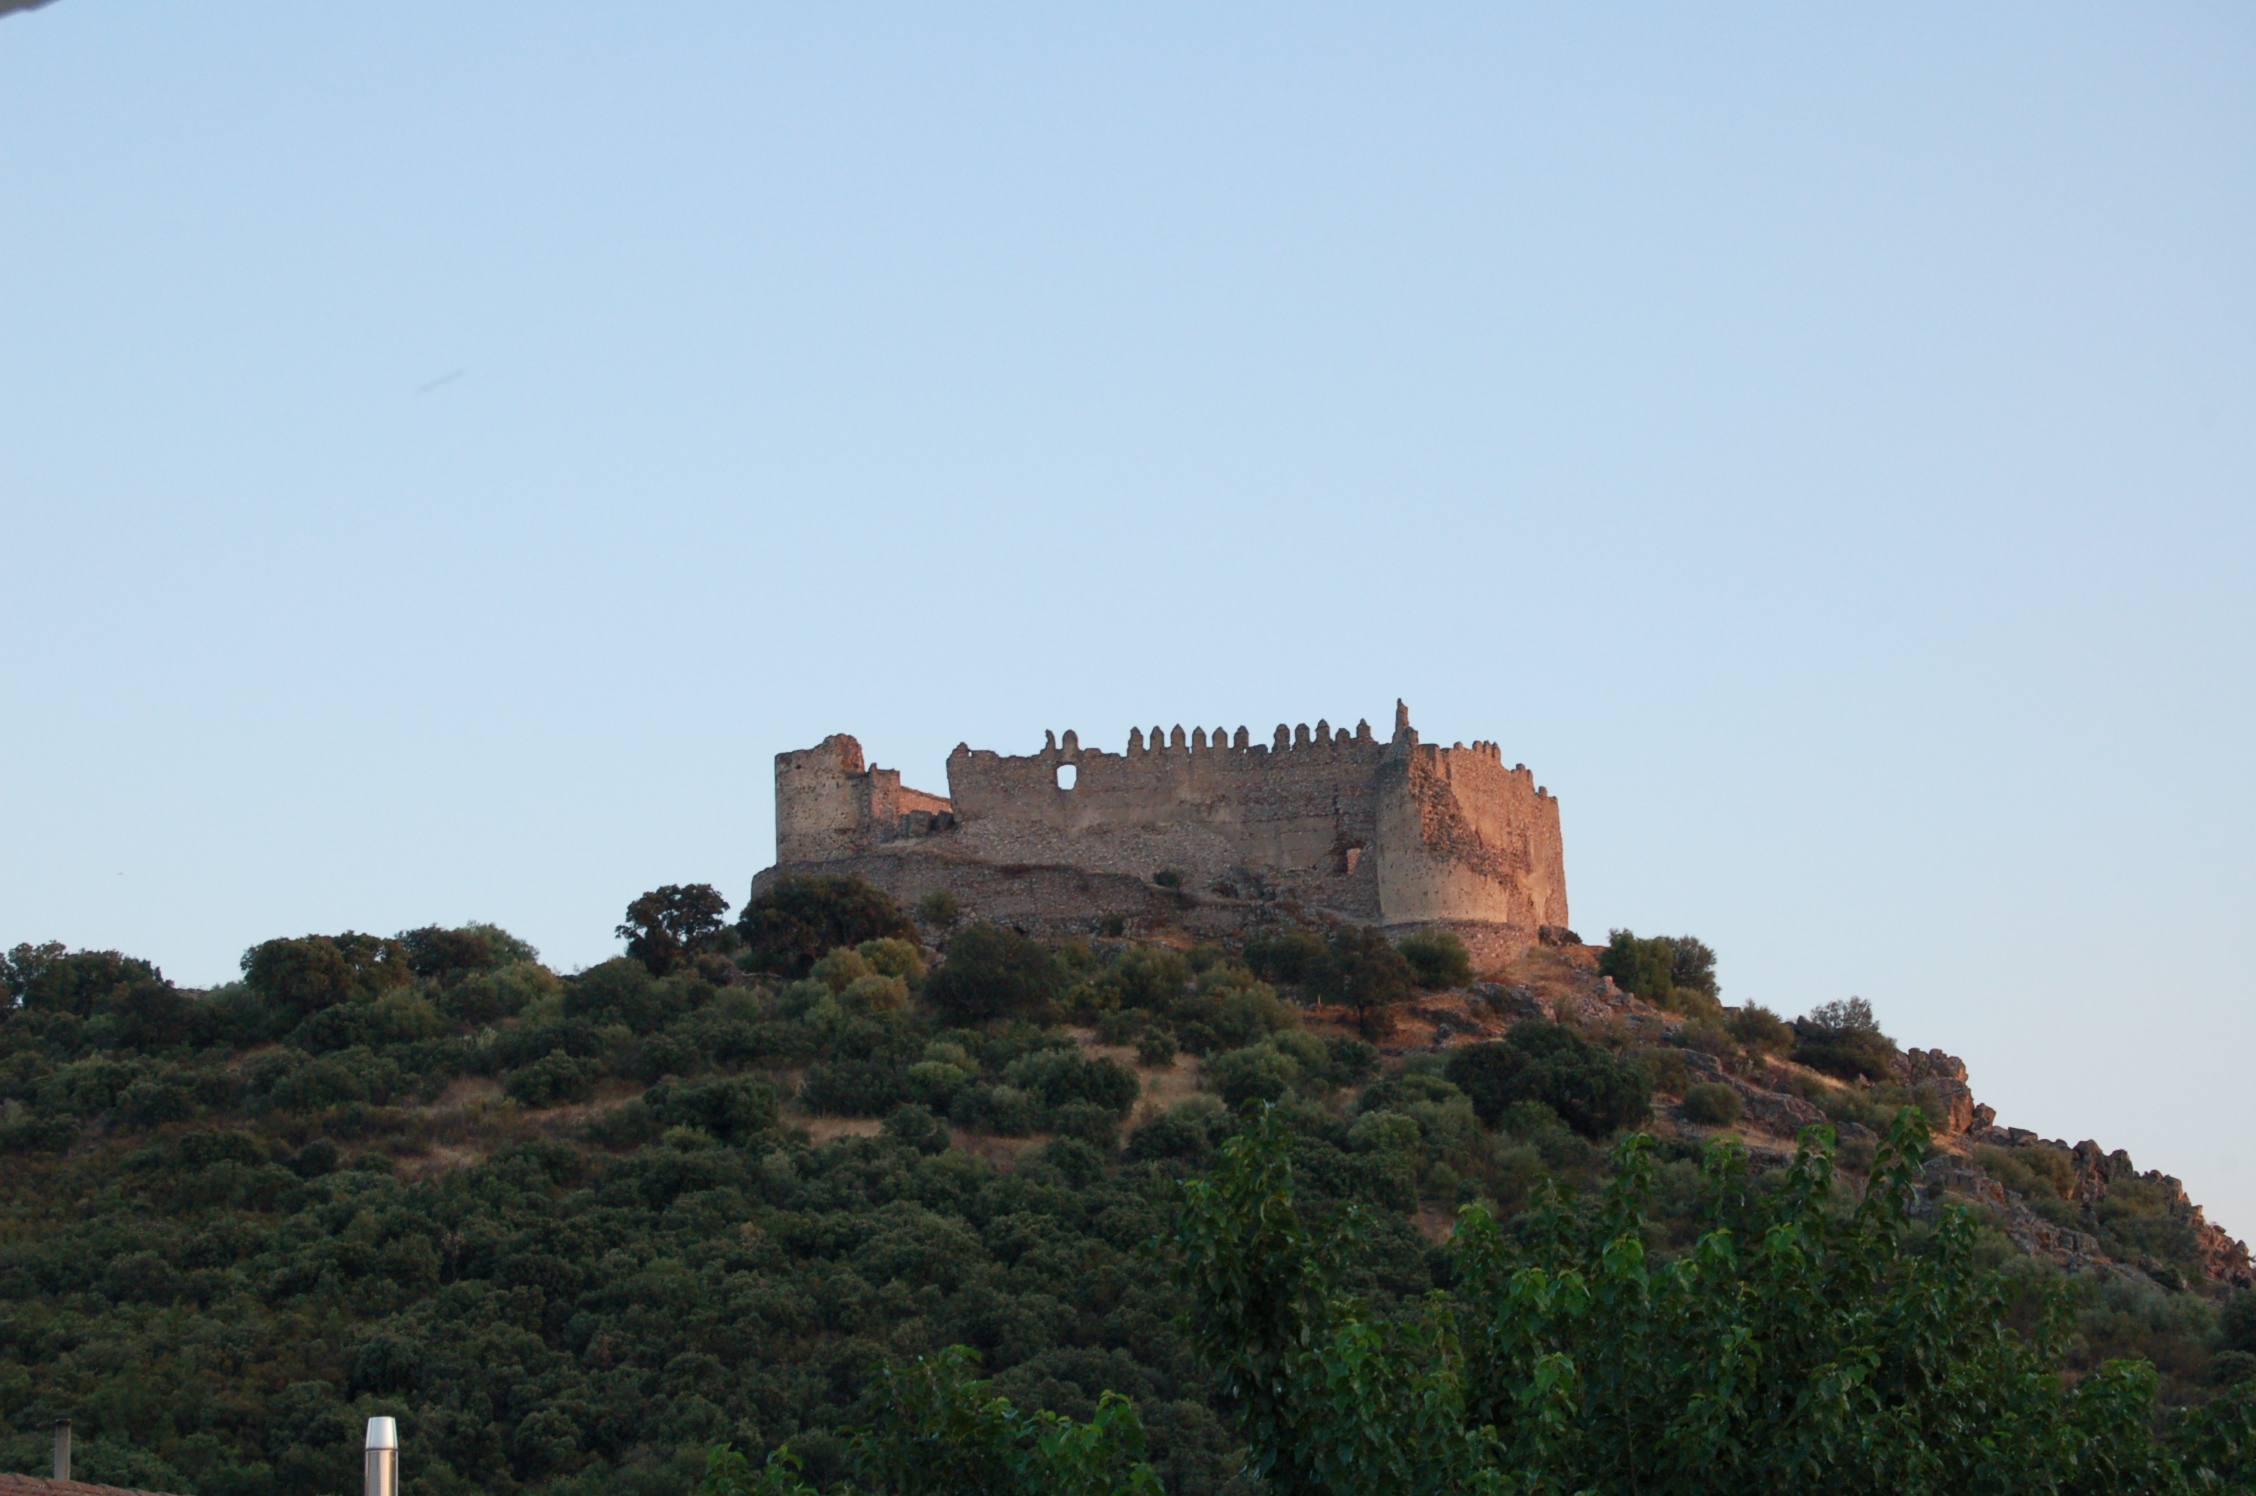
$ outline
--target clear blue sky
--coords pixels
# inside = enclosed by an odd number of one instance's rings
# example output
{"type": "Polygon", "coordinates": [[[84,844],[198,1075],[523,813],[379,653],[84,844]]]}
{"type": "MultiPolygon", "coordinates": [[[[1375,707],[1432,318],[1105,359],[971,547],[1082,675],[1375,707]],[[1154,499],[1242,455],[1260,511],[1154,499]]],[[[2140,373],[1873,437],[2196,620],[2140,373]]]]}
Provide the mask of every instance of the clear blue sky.
{"type": "Polygon", "coordinates": [[[1400,694],[1429,740],[1493,738],[1562,797],[1576,925],[1701,934],[1720,950],[1726,995],[1787,1011],[1859,993],[1902,1041],[1958,1052],[2004,1119],[2176,1171],[2230,1228],[2256,1234],[2256,794],[2256,11],[2243,6],[1472,8],[133,4],[66,0],[0,21],[0,938],[125,948],[201,985],[266,936],[493,918],[568,967],[605,958],[624,903],[660,881],[743,887],[772,851],[770,755],[842,729],[933,790],[956,741],[1024,753],[1051,727],[1118,748],[1131,724],[1385,723],[1400,694]]]}

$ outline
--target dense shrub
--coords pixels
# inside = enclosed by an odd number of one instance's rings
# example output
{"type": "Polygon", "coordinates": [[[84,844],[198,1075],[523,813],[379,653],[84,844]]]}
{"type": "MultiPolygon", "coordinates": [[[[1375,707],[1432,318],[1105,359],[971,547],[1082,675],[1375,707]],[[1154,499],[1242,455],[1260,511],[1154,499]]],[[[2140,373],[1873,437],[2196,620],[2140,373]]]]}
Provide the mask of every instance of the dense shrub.
{"type": "Polygon", "coordinates": [[[804,975],[820,957],[839,947],[856,947],[867,941],[893,939],[915,943],[918,937],[913,923],[889,896],[855,877],[814,876],[783,878],[744,908],[737,925],[746,968],[796,977],[804,975]]]}
{"type": "Polygon", "coordinates": [[[1884,1079],[1893,1074],[1900,1056],[1896,1043],[1881,1031],[1870,1005],[1863,999],[1853,997],[1844,1001],[1823,1004],[1792,1024],[1795,1036],[1793,1057],[1796,1062],[1845,1079],[1884,1079]]]}
{"type": "Polygon", "coordinates": [[[1341,926],[1331,937],[1324,962],[1308,986],[1322,999],[1348,1007],[1356,1013],[1359,1030],[1366,1039],[1378,1039],[1393,1030],[1396,1008],[1410,996],[1412,971],[1407,959],[1378,930],[1363,926],[1341,926]]]}
{"type": "Polygon", "coordinates": [[[1736,1122],[1743,1112],[1743,1101],[1739,1092],[1730,1086],[1719,1082],[1702,1082],[1690,1086],[1683,1092],[1680,1109],[1687,1120],[1701,1125],[1727,1126],[1736,1122]]]}
{"type": "Polygon", "coordinates": [[[338,935],[269,940],[248,950],[241,962],[246,986],[292,1025],[324,1009],[343,1003],[371,1001],[394,988],[411,984],[415,979],[409,947],[401,942],[353,932],[338,935]]]}
{"type": "Polygon", "coordinates": [[[1119,1007],[1165,1014],[1183,996],[1194,975],[1185,954],[1165,947],[1139,946],[1123,951],[1101,976],[1099,984],[1119,1007]]]}
{"type": "Polygon", "coordinates": [[[1338,1287],[1337,1239],[1297,1209],[1297,1142],[1274,1114],[1228,1143],[1213,1174],[1185,1186],[1172,1240],[1191,1307],[1183,1323],[1225,1393],[1266,1488],[1282,1492],[1411,1491],[1633,1492],[1685,1496],[1731,1491],[2016,1491],[2184,1493],[2244,1488],[2256,1469],[2256,1399],[2231,1399],[2190,1417],[2161,1418],[2151,1366],[2120,1362],[2065,1377],[2062,1337],[2016,1334],[2014,1287],[1978,1268],[1972,1223],[1950,1211],[1916,1244],[1907,1225],[1926,1139],[1909,1113],[1876,1156],[1870,1191],[1852,1208],[1837,1204],[1824,1135],[1810,1137],[1779,1189],[1748,1193],[1735,1145],[1717,1144],[1695,1209],[1713,1225],[1694,1249],[1666,1261],[1648,1255],[1657,1171],[1649,1138],[1624,1140],[1602,1203],[1587,1212],[1552,1206],[1514,1240],[1478,1205],[1466,1210],[1452,1245],[1450,1284],[1414,1317],[1381,1312],[1338,1287]]]}
{"type": "Polygon", "coordinates": [[[97,1048],[164,1049],[183,1042],[191,1035],[189,1001],[151,963],[110,951],[69,952],[59,944],[34,947],[25,943],[0,960],[0,984],[26,1012],[72,1016],[85,1022],[84,1041],[97,1048]]]}
{"type": "Polygon", "coordinates": [[[472,974],[518,964],[537,964],[539,954],[531,945],[493,924],[476,922],[457,928],[429,926],[401,932],[396,939],[406,952],[409,966],[415,976],[450,986],[472,974]]]}
{"type": "Polygon", "coordinates": [[[1460,938],[1450,931],[1416,932],[1399,942],[1397,948],[1408,963],[1419,986],[1434,990],[1462,988],[1472,980],[1473,969],[1470,955],[1460,938]]]}
{"type": "Polygon", "coordinates": [[[1195,990],[1175,997],[1164,1010],[1180,1047],[1200,1055],[1253,1043],[1265,1036],[1298,1027],[1300,1013],[1242,966],[1217,965],[1200,974],[1195,990]]]}
{"type": "Polygon", "coordinates": [[[628,906],[624,921],[616,929],[616,935],[627,942],[627,956],[642,963],[653,976],[663,977],[685,961],[719,944],[729,901],[709,884],[669,885],[642,894],[628,906]]]}
{"type": "Polygon", "coordinates": [[[1503,1042],[1468,1046],[1452,1051],[1444,1076],[1466,1094],[1483,1120],[1494,1125],[1515,1102],[1530,1100],[1545,1104],[1578,1133],[1594,1139],[1645,1120],[1650,1114],[1648,1078],[1637,1062],[1610,1054],[1563,1026],[1541,1022],[1524,1022],[1513,1027],[1503,1042]]]}
{"type": "Polygon", "coordinates": [[[1740,1044],[1753,1051],[1784,1057],[1793,1053],[1796,1042],[1794,1028],[1772,1010],[1759,1004],[1749,1004],[1726,1013],[1724,1021],[1726,1031],[1740,1044]]]}
{"type": "Polygon", "coordinates": [[[641,1100],[661,1126],[692,1126],[721,1141],[737,1145],[771,1128],[776,1121],[777,1099],[772,1085],[750,1076],[656,1085],[641,1100]]]}
{"type": "Polygon", "coordinates": [[[1115,1115],[1130,1110],[1140,1092],[1140,1083],[1133,1072],[1108,1059],[1087,1054],[1077,1048],[1053,1048],[1039,1051],[1011,1062],[1004,1070],[1004,1080],[1031,1095],[1044,1108],[1059,1108],[1071,1102],[1086,1102],[1115,1115]]]}
{"type": "Polygon", "coordinates": [[[855,1117],[884,1117],[909,1098],[905,1068],[889,1062],[841,1059],[810,1067],[801,1085],[798,1102],[808,1111],[820,1114],[855,1117]]]}
{"type": "Polygon", "coordinates": [[[1048,950],[1039,943],[1002,927],[980,922],[950,940],[944,962],[926,983],[925,1000],[952,1021],[969,1023],[1047,1015],[1063,987],[1062,975],[1048,950]]]}
{"type": "Polygon", "coordinates": [[[1267,1043],[1211,1056],[1205,1066],[1205,1084],[1233,1112],[1241,1109],[1251,1102],[1274,1102],[1282,1099],[1301,1078],[1301,1066],[1292,1058],[1267,1043]]]}
{"type": "Polygon", "coordinates": [[[497,967],[470,972],[443,986],[434,1004],[449,1021],[468,1026],[486,1025],[515,1016],[534,1002],[560,996],[563,983],[545,967],[532,960],[520,960],[497,967]]]}
{"type": "Polygon", "coordinates": [[[1142,1161],[1171,1160],[1190,1161],[1203,1157],[1218,1138],[1227,1133],[1230,1123],[1220,1103],[1210,1097],[1196,1097],[1140,1123],[1129,1135],[1125,1151],[1129,1159],[1142,1161]]]}
{"type": "Polygon", "coordinates": [[[1246,943],[1243,954],[1246,965],[1263,979],[1275,983],[1298,985],[1311,981],[1322,966],[1328,948],[1321,937],[1303,931],[1285,931],[1278,934],[1254,938],[1246,943]]]}
{"type": "Polygon", "coordinates": [[[936,1154],[946,1151],[950,1144],[950,1136],[946,1122],[930,1108],[922,1104],[910,1103],[897,1109],[884,1123],[884,1136],[924,1154],[936,1154]]]}
{"type": "Polygon", "coordinates": [[[1651,1003],[1690,1013],[1713,1012],[1717,1007],[1718,987],[1715,974],[1715,952],[1693,936],[1639,938],[1627,929],[1611,930],[1609,944],[1598,960],[1600,973],[1613,979],[1619,988],[1651,1003]]]}
{"type": "Polygon", "coordinates": [[[592,1060],[576,1058],[561,1050],[556,1050],[510,1075],[505,1085],[506,1094],[527,1108],[537,1109],[588,1100],[602,1073],[602,1065],[592,1060]]]}

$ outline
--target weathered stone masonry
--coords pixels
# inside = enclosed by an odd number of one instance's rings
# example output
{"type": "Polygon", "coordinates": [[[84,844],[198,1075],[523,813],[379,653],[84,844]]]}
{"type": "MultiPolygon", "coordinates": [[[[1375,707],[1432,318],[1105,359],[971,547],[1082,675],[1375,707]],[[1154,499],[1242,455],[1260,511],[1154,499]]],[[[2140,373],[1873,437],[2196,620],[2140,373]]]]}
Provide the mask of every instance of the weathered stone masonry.
{"type": "Polygon", "coordinates": [[[1148,911],[1154,873],[1167,868],[1204,904],[1225,908],[1285,900],[1366,924],[1490,927],[1487,948],[1530,940],[1542,926],[1568,924],[1558,804],[1523,766],[1504,767],[1496,744],[1423,745],[1398,702],[1394,735],[1382,743],[1368,729],[1277,728],[1269,744],[1251,743],[1246,729],[1132,730],[1124,754],[1083,747],[1071,730],[1023,758],[958,746],[948,759],[948,798],[902,786],[898,772],[865,766],[859,742],[845,734],[776,758],[777,865],[755,879],[755,891],[787,872],[853,872],[907,899],[945,887],[976,915],[1056,926],[1148,911]]]}

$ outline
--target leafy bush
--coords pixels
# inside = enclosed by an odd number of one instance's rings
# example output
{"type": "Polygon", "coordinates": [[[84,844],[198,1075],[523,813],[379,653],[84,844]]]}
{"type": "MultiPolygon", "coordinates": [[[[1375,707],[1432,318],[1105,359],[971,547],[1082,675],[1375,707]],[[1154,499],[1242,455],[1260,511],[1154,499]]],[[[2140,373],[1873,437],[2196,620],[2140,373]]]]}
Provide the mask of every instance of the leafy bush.
{"type": "Polygon", "coordinates": [[[945,1152],[950,1145],[950,1135],[945,1121],[930,1108],[919,1103],[909,1103],[898,1108],[884,1123],[884,1136],[924,1154],[935,1154],[945,1152]]]}
{"type": "Polygon", "coordinates": [[[594,1060],[576,1058],[561,1050],[555,1050],[537,1061],[511,1074],[505,1085],[506,1094],[527,1108],[538,1109],[588,1100],[602,1072],[602,1066],[594,1060]]]}
{"type": "Polygon", "coordinates": [[[1894,1041],[1882,1032],[1868,1001],[1854,997],[1819,1006],[1792,1024],[1795,1035],[1794,1061],[1842,1079],[1884,1079],[1893,1074],[1901,1055],[1894,1041]]]}
{"type": "Polygon", "coordinates": [[[1296,1028],[1301,1021],[1298,1012],[1242,966],[1222,965],[1210,968],[1200,976],[1196,990],[1172,999],[1165,1011],[1181,1047],[1197,1055],[1243,1046],[1266,1036],[1296,1028]]]}
{"type": "Polygon", "coordinates": [[[959,1090],[950,1108],[950,1121],[964,1130],[1003,1136],[1023,1136],[1036,1130],[1041,1119],[1038,1105],[1033,1097],[1013,1086],[969,1086],[959,1090]]]}
{"type": "Polygon", "coordinates": [[[856,952],[876,974],[899,979],[912,991],[921,988],[928,975],[928,968],[920,947],[913,942],[896,938],[881,938],[862,942],[856,948],[856,952]]]}
{"type": "Polygon", "coordinates": [[[2242,1288],[2235,1292],[2219,1315],[2218,1331],[2221,1342],[2227,1349],[2256,1354],[2256,1290],[2242,1288]]]}
{"type": "Polygon", "coordinates": [[[1493,1125],[1517,1102],[1531,1100],[1545,1104],[1578,1133],[1596,1139],[1650,1116],[1648,1079],[1637,1062],[1610,1054],[1561,1025],[1532,1021],[1514,1025],[1503,1042],[1468,1046],[1452,1051],[1443,1075],[1467,1095],[1482,1120],[1493,1125]]]}
{"type": "Polygon", "coordinates": [[[1398,943],[1397,948],[1411,968],[1417,985],[1434,990],[1463,988],[1472,980],[1473,972],[1471,958],[1461,939],[1452,932],[1441,930],[1414,933],[1398,943]]]}
{"type": "Polygon", "coordinates": [[[1252,1102],[1272,1102],[1282,1099],[1302,1077],[1299,1063],[1270,1045],[1264,1044],[1212,1056],[1205,1064],[1204,1083],[1234,1112],[1252,1102]]]}
{"type": "Polygon", "coordinates": [[[777,1114],[777,1097],[771,1084],[752,1077],[731,1077],[692,1082],[678,1082],[652,1086],[641,1101],[661,1126],[691,1126],[724,1143],[741,1144],[773,1127],[777,1114]]]}
{"type": "Polygon", "coordinates": [[[1726,1030],[1733,1039],[1750,1050],[1785,1057],[1793,1052],[1796,1042],[1794,1029],[1775,1012],[1759,1004],[1749,1004],[1741,1008],[1727,1011],[1724,1021],[1726,1030]]]}
{"type": "Polygon", "coordinates": [[[1006,1018],[1036,1017],[1047,1014],[1063,986],[1062,975],[1047,949],[1031,939],[993,924],[976,923],[949,942],[944,962],[927,982],[925,998],[937,1010],[955,1022],[974,1023],[1006,1018]]]}
{"type": "Polygon", "coordinates": [[[1619,988],[1656,1005],[1690,1013],[1712,1013],[1718,1009],[1715,952],[1693,936],[1639,938],[1627,929],[1611,930],[1609,944],[1598,960],[1601,974],[1612,978],[1619,988]]]}
{"type": "Polygon", "coordinates": [[[1909,1111],[1881,1150],[1862,1204],[1836,1211],[1828,1138],[1812,1133],[1778,1189],[1748,1193],[1742,1153],[1725,1141],[1709,1154],[1704,1210],[1715,1226],[1680,1257],[1656,1262],[1645,1245],[1656,1174],[1650,1139],[1632,1136],[1615,1150],[1613,1179],[1596,1210],[1547,1207],[1516,1242],[1477,1204],[1465,1210],[1451,1248],[1451,1286],[1413,1316],[1383,1314],[1338,1288],[1338,1239],[1317,1233],[1297,1208],[1293,1141],[1281,1118],[1271,1115],[1223,1146],[1220,1167],[1185,1186],[1172,1237],[1192,1344],[1228,1399],[1253,1466],[1273,1491],[1594,1492],[1695,1496],[1724,1491],[2188,1491],[2238,1488],[2256,1473],[2256,1399],[2233,1399],[2166,1423],[2156,1415],[2154,1370],[2143,1363],[2109,1363],[2073,1381],[2062,1376],[2060,1336],[2025,1341],[2013,1331],[2014,1290],[1976,1267],[1975,1234],[1965,1215],[1949,1211],[1915,1251],[1906,1223],[1926,1138],[1909,1111]]]}
{"type": "Polygon", "coordinates": [[[1059,1108],[1071,1102],[1086,1102],[1112,1114],[1126,1113],[1134,1104],[1142,1088],[1134,1073],[1110,1060],[1087,1054],[1076,1048],[1052,1048],[1034,1052],[1010,1063],[1004,1070],[1005,1081],[1030,1095],[1043,1108],[1059,1108]]]}
{"type": "Polygon", "coordinates": [[[905,1068],[883,1061],[841,1059],[811,1066],[801,1084],[798,1101],[807,1111],[819,1114],[855,1117],[884,1117],[909,1098],[905,1068]]]}
{"type": "Polygon", "coordinates": [[[472,974],[514,965],[539,963],[537,949],[494,924],[475,922],[458,928],[428,926],[401,932],[395,939],[406,952],[409,966],[416,977],[451,986],[472,974]]]}
{"type": "Polygon", "coordinates": [[[1359,1030],[1366,1039],[1379,1039],[1393,1030],[1395,1009],[1410,996],[1412,972],[1408,961],[1378,930],[1363,926],[1341,926],[1331,937],[1325,960],[1309,986],[1322,999],[1346,1006],[1356,1013],[1359,1030]]]}
{"type": "Polygon", "coordinates": [[[737,925],[746,968],[794,977],[804,976],[818,958],[839,947],[857,947],[867,941],[894,939],[914,944],[917,939],[914,925],[889,896],[857,878],[829,876],[783,878],[744,908],[737,925]]]}
{"type": "Polygon", "coordinates": [[[624,922],[615,928],[617,937],[627,942],[627,955],[645,965],[653,976],[663,977],[687,959],[720,943],[729,901],[709,884],[669,885],[642,894],[627,907],[624,922]]]}
{"type": "Polygon", "coordinates": [[[409,948],[401,942],[348,931],[335,937],[318,935],[266,941],[246,951],[241,964],[246,987],[282,1016],[286,1028],[322,1010],[343,1003],[371,1001],[393,988],[411,985],[415,979],[409,948]]]}
{"type": "Polygon", "coordinates": [[[1194,977],[1188,959],[1180,952],[1162,947],[1135,946],[1121,953],[1100,979],[1121,1008],[1166,1014],[1183,995],[1194,977]]]}
{"type": "Polygon", "coordinates": [[[1139,1064],[1149,1068],[1157,1068],[1171,1065],[1177,1054],[1177,1042],[1172,1032],[1164,1027],[1150,1026],[1143,1030],[1136,1041],[1139,1064]]]}
{"type": "Polygon", "coordinates": [[[548,969],[529,959],[470,972],[442,987],[435,1004],[444,1017],[460,1025],[483,1025],[516,1016],[534,1002],[561,996],[562,984],[548,969]]]}
{"type": "Polygon", "coordinates": [[[1288,931],[1249,940],[1244,947],[1244,963],[1262,979],[1275,983],[1297,985],[1313,980],[1327,954],[1327,946],[1319,936],[1303,931],[1288,931]]]}
{"type": "Polygon", "coordinates": [[[1718,1082],[1704,1082],[1692,1085],[1684,1091],[1681,1102],[1682,1113],[1688,1121],[1707,1126],[1729,1126],[1739,1119],[1743,1110],[1743,1101],[1739,1092],[1729,1085],[1718,1082]]]}
{"type": "Polygon", "coordinates": [[[1205,1156],[1216,1140],[1228,1130],[1229,1120],[1221,1104],[1211,1097],[1200,1095],[1143,1122],[1130,1133],[1126,1146],[1127,1158],[1137,1161],[1173,1160],[1194,1161],[1205,1156]]]}
{"type": "Polygon", "coordinates": [[[166,1048],[184,1042],[190,1034],[190,1007],[187,999],[153,964],[112,951],[68,952],[60,943],[34,947],[25,943],[0,960],[0,979],[10,996],[28,1012],[67,1015],[86,1021],[88,1042],[103,1048],[148,1049],[166,1048]]]}

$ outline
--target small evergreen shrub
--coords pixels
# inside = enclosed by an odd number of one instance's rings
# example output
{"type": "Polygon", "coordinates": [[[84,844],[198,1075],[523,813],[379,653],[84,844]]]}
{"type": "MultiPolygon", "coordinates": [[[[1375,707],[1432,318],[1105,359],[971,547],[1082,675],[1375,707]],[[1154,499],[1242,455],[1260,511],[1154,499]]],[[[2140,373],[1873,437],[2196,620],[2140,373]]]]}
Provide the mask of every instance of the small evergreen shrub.
{"type": "Polygon", "coordinates": [[[1444,1070],[1445,1078],[1464,1092],[1483,1121],[1494,1125],[1514,1103],[1530,1100],[1542,1102],[1584,1137],[1601,1138],[1618,1129],[1644,1121],[1650,1114],[1650,1085],[1643,1067],[1632,1059],[1607,1053],[1564,1026],[1542,1022],[1524,1022],[1511,1029],[1503,1042],[1468,1046],[1452,1051],[1444,1070]]]}
{"type": "Polygon", "coordinates": [[[1031,1018],[1046,1015],[1063,989],[1063,975],[1048,950],[1028,937],[992,924],[977,923],[949,942],[945,961],[926,983],[925,999],[942,1014],[955,1022],[976,1023],[1003,1018],[1031,1018]]]}
{"type": "Polygon", "coordinates": [[[1315,935],[1301,931],[1288,931],[1276,935],[1256,938],[1247,942],[1243,953],[1246,966],[1264,980],[1274,983],[1300,985],[1312,979],[1326,956],[1325,942],[1315,935]]]}
{"type": "Polygon", "coordinates": [[[1792,1024],[1795,1035],[1793,1058],[1799,1064],[1845,1079],[1882,1080],[1892,1075],[1900,1055],[1896,1043],[1881,1031],[1871,1007],[1863,998],[1853,998],[1821,1005],[1792,1024]]]}
{"type": "Polygon", "coordinates": [[[883,1124],[883,1136],[923,1154],[936,1154],[946,1151],[951,1142],[947,1123],[929,1107],[914,1102],[899,1107],[883,1124]]]}
{"type": "Polygon", "coordinates": [[[602,1072],[602,1066],[594,1060],[577,1058],[558,1050],[513,1073],[505,1084],[506,1094],[530,1110],[588,1100],[602,1072]]]}
{"type": "Polygon", "coordinates": [[[1743,1101],[1739,1092],[1730,1086],[1719,1082],[1704,1082],[1690,1085],[1683,1093],[1681,1109],[1686,1120],[1702,1125],[1728,1126],[1738,1121],[1743,1111],[1743,1101]]]}
{"type": "Polygon", "coordinates": [[[1451,931],[1418,931],[1399,942],[1397,948],[1412,969],[1417,985],[1432,990],[1464,988],[1472,979],[1473,969],[1470,955],[1460,938],[1451,931]]]}

